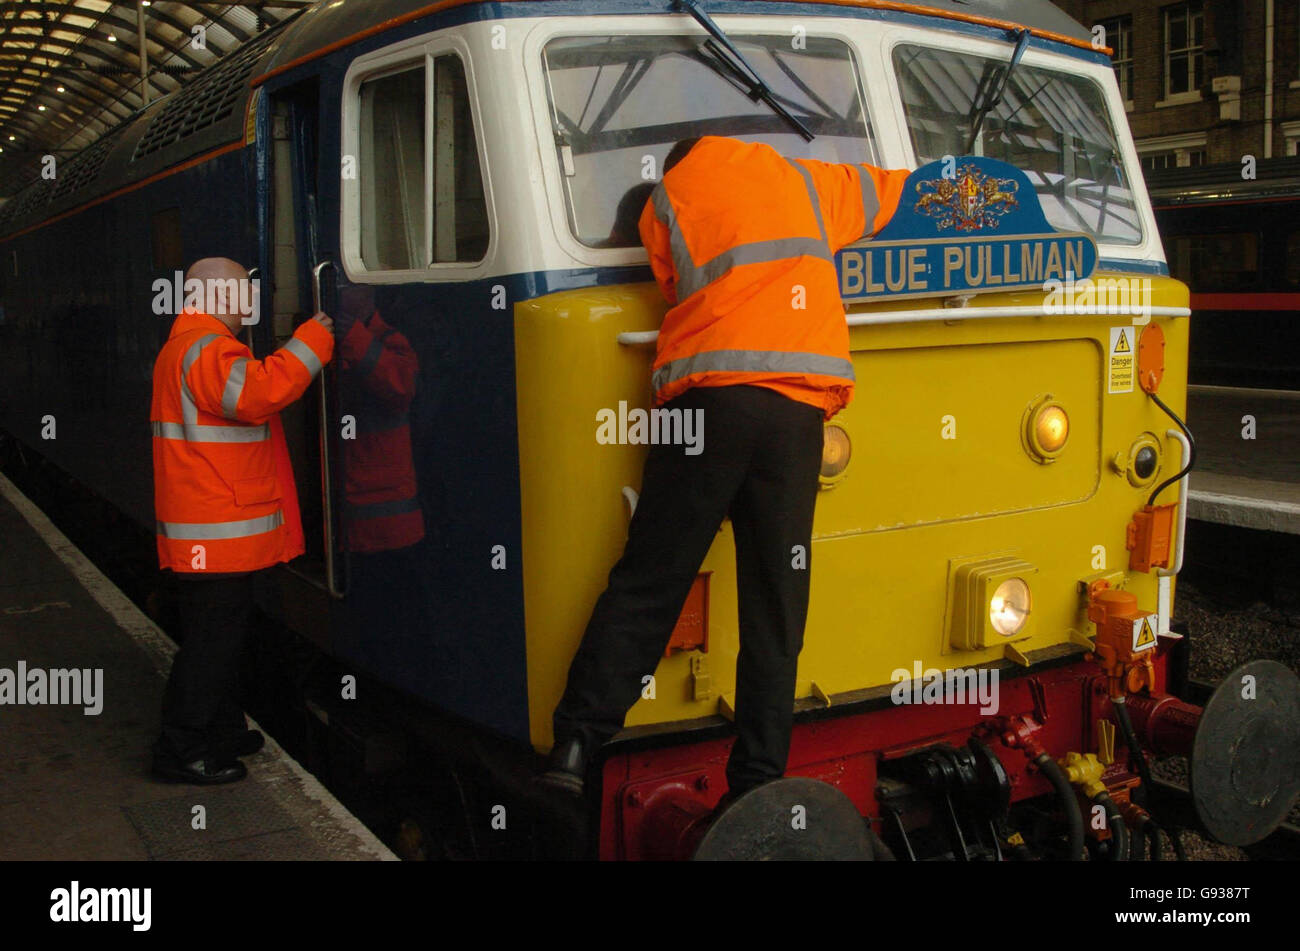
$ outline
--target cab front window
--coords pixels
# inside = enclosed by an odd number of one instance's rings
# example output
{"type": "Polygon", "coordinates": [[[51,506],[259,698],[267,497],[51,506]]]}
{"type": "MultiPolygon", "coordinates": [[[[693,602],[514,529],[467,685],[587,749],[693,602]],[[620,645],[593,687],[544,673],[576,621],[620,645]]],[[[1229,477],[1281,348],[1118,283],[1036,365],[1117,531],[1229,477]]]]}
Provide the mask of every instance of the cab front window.
{"type": "Polygon", "coordinates": [[[918,164],[969,153],[1007,162],[1024,171],[1034,185],[1047,220],[1058,230],[1087,233],[1099,243],[1139,245],[1143,237],[1139,205],[1123,168],[1123,152],[1100,85],[1088,78],[1021,63],[1014,68],[1000,100],[977,124],[979,99],[996,86],[1011,54],[1001,60],[958,51],[902,44],[893,51],[893,65],[898,78],[909,134],[918,164]]]}
{"type": "Polygon", "coordinates": [[[662,161],[677,140],[704,135],[721,135],[768,143],[785,155],[835,162],[874,163],[875,150],[855,64],[848,47],[838,40],[808,36],[794,49],[790,37],[732,36],[735,44],[772,89],[779,101],[817,136],[809,144],[766,104],[752,100],[744,89],[716,68],[705,45],[707,37],[671,35],[557,37],[545,46],[543,54],[555,147],[563,180],[570,227],[577,240],[592,248],[640,246],[636,223],[652,184],[662,176],[662,161]]]}

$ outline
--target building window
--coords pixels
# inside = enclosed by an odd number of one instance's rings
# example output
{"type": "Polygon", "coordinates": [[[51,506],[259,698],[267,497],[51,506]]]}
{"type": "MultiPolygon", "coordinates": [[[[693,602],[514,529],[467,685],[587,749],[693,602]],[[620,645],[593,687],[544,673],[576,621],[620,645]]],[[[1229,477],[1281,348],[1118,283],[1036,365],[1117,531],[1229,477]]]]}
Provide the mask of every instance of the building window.
{"type": "Polygon", "coordinates": [[[1204,82],[1203,27],[1203,7],[1201,1],[1164,8],[1164,41],[1165,97],[1198,92],[1204,82]]]}
{"type": "Polygon", "coordinates": [[[1122,16],[1098,22],[1105,32],[1105,44],[1112,48],[1112,61],[1123,100],[1127,103],[1133,101],[1133,69],[1132,16],[1122,16]]]}
{"type": "Polygon", "coordinates": [[[1300,121],[1281,122],[1280,129],[1285,143],[1284,154],[1290,157],[1298,156],[1300,142],[1300,121]]]}
{"type": "Polygon", "coordinates": [[[1206,164],[1208,160],[1206,133],[1187,133],[1183,134],[1139,140],[1135,143],[1144,171],[1156,171],[1169,168],[1199,166],[1206,164]]]}
{"type": "Polygon", "coordinates": [[[1171,273],[1199,292],[1222,292],[1255,289],[1259,283],[1259,235],[1249,232],[1174,236],[1166,243],[1166,250],[1171,273]]]}

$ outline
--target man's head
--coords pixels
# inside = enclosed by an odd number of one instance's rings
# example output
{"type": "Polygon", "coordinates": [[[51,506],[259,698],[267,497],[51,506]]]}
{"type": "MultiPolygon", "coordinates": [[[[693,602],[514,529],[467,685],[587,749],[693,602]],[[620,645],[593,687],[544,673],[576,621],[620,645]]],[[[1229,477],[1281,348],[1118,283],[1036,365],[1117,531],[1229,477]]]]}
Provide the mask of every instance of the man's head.
{"type": "Polygon", "coordinates": [[[242,330],[244,319],[252,315],[255,304],[253,290],[248,280],[247,270],[237,262],[227,258],[214,257],[197,260],[190,268],[186,275],[186,295],[188,299],[194,281],[198,281],[202,288],[203,310],[220,320],[236,335],[242,330]]]}
{"type": "Polygon", "coordinates": [[[663,171],[665,175],[676,166],[703,137],[693,137],[678,141],[664,158],[663,171]]]}

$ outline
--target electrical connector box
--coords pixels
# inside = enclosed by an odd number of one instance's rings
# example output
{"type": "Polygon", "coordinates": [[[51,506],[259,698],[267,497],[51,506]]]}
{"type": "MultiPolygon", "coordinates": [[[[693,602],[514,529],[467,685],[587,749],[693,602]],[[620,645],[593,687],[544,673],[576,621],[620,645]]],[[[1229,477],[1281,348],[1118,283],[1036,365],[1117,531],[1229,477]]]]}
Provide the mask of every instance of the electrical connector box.
{"type": "Polygon", "coordinates": [[[1127,527],[1126,538],[1126,547],[1130,552],[1130,571],[1147,573],[1153,567],[1169,567],[1176,504],[1154,506],[1145,506],[1136,513],[1127,527]]]}

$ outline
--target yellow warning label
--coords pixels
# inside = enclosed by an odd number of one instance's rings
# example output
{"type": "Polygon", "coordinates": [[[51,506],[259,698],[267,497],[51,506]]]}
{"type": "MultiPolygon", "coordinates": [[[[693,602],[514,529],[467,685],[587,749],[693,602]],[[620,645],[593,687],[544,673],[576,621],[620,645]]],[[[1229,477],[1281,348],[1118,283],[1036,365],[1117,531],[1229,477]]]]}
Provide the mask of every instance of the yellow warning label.
{"type": "Polygon", "coordinates": [[[1132,639],[1132,652],[1140,652],[1156,647],[1157,640],[1153,620],[1158,616],[1154,615],[1147,615],[1134,621],[1132,639]]]}
{"type": "Polygon", "coordinates": [[[1132,327],[1112,327],[1110,331],[1108,358],[1108,394],[1132,392],[1134,388],[1135,368],[1132,341],[1132,327]]]}

